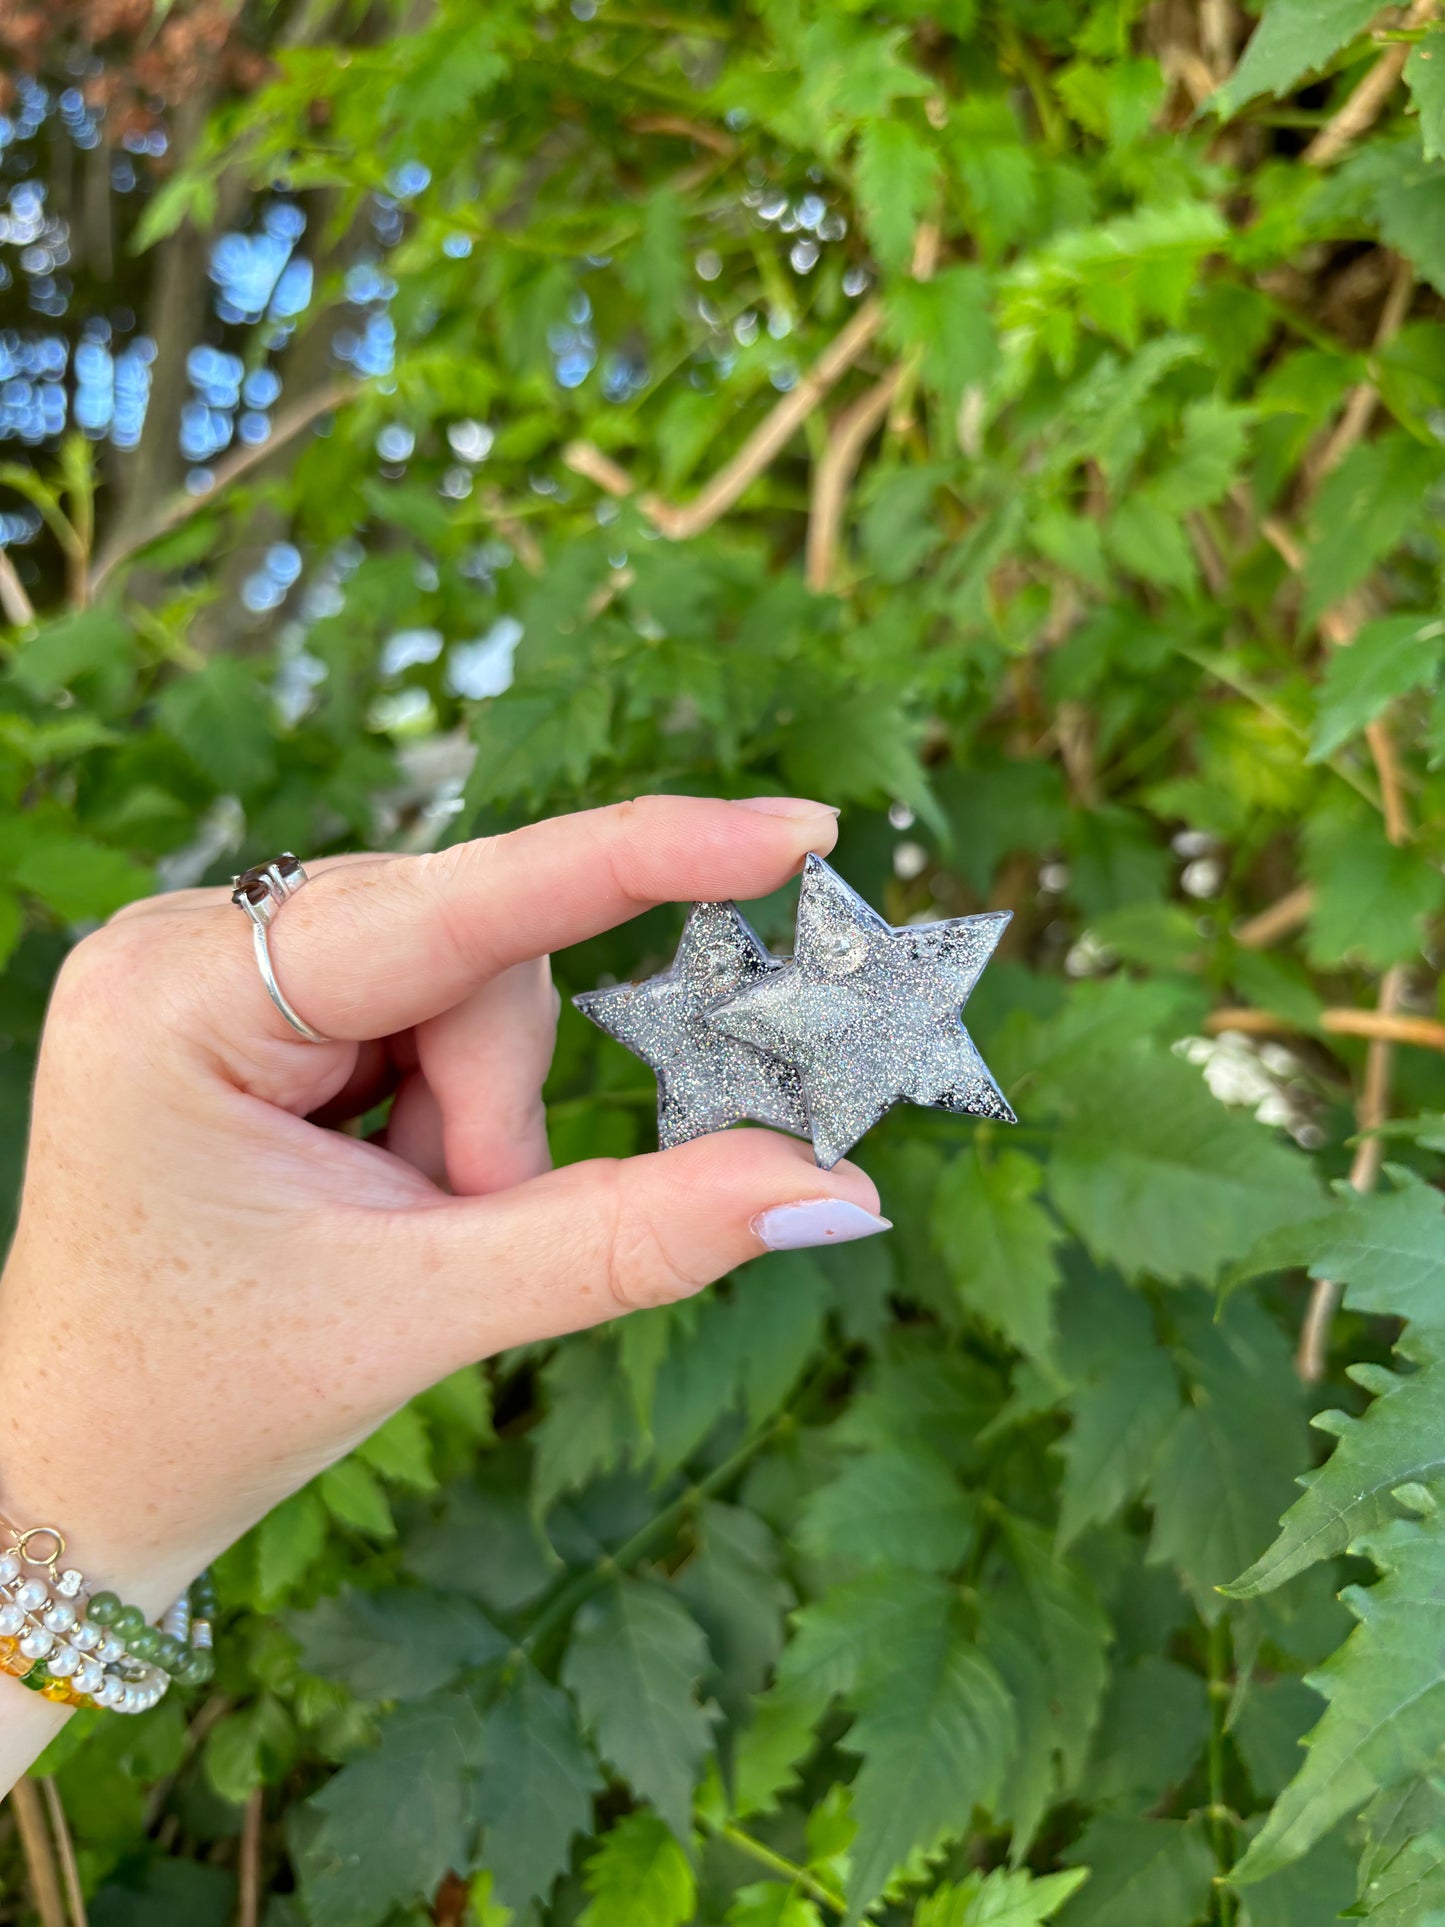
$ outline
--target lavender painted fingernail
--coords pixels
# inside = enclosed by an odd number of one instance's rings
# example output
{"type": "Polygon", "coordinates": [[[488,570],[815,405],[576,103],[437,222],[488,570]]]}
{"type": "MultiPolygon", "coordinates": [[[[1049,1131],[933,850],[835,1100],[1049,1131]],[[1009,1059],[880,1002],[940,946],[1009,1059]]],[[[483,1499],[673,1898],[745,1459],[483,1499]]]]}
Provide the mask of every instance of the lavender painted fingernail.
{"type": "Polygon", "coordinates": [[[753,1233],[771,1250],[788,1250],[852,1241],[873,1235],[891,1228],[891,1221],[841,1199],[817,1198],[774,1207],[757,1215],[751,1222],[753,1233]]]}

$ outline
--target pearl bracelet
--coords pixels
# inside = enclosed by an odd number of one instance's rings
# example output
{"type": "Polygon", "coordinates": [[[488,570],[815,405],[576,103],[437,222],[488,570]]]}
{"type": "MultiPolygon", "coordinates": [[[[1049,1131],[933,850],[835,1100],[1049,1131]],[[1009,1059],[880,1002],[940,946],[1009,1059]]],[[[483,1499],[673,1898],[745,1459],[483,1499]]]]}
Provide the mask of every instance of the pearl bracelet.
{"type": "Polygon", "coordinates": [[[152,1628],[138,1608],[125,1606],[113,1592],[92,1592],[80,1571],[63,1567],[65,1537],[51,1526],[21,1530],[0,1516],[0,1525],[11,1535],[8,1549],[0,1552],[0,1668],[54,1703],[75,1707],[95,1707],[131,1714],[148,1711],[161,1700],[173,1679],[184,1684],[203,1684],[213,1673],[210,1618],[215,1601],[206,1575],[152,1628]]]}

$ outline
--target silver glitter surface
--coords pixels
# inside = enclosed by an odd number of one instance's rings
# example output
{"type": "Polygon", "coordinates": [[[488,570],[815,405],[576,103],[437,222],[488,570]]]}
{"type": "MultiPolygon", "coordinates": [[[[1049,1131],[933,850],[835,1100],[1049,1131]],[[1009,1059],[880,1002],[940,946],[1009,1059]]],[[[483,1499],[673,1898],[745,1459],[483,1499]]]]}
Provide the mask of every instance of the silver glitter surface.
{"type": "Polygon", "coordinates": [[[707,1025],[706,1013],[747,986],[758,985],[782,970],[732,903],[696,903],[690,912],[671,968],[646,981],[587,992],[573,998],[577,1008],[656,1071],[658,1082],[658,1134],[664,1149],[747,1119],[806,1135],[810,1134],[797,1069],[707,1025]]]}
{"type": "Polygon", "coordinates": [[[960,1013],[1012,914],[993,913],[920,926],[891,927],[818,856],[809,855],[802,880],[794,959],[761,977],[714,1009],[708,1021],[715,1031],[765,1051],[798,1068],[809,1127],[819,1165],[830,1169],[898,1100],[1003,1121],[1017,1121],[960,1020],[960,1013]]]}

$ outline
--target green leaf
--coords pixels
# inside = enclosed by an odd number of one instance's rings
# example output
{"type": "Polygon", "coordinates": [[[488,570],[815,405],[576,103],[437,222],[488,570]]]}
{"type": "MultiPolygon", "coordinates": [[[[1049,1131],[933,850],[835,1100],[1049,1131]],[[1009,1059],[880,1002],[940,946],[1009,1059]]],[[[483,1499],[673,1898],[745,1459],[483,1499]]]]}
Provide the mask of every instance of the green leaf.
{"type": "Polygon", "coordinates": [[[14,817],[9,823],[0,822],[0,864],[17,890],[38,900],[65,922],[103,920],[128,903],[151,892],[154,878],[120,849],[109,847],[83,835],[14,817]]]}
{"type": "Polygon", "coordinates": [[[858,1716],[846,1737],[845,1746],[863,1757],[853,1788],[852,1813],[857,1824],[848,1887],[847,1927],[852,1927],[884,1887],[893,1871],[915,1848],[929,1848],[966,1832],[974,1806],[989,1806],[997,1797],[1018,1734],[1013,1701],[995,1669],[966,1639],[949,1636],[946,1622],[942,1632],[866,1677],[857,1694],[858,1716]]]}
{"type": "Polygon", "coordinates": [[[708,1501],[699,1508],[694,1527],[696,1550],[674,1584],[702,1629],[723,1683],[718,1696],[733,1717],[742,1716],[750,1696],[760,1691],[781,1651],[784,1637],[783,1617],[793,1602],[792,1588],[779,1576],[780,1548],[764,1520],[741,1508],[708,1501]]]}
{"type": "Polygon", "coordinates": [[[891,274],[900,273],[907,267],[918,225],[934,209],[941,186],[941,172],[934,148],[908,121],[894,117],[869,122],[862,130],[855,167],[856,190],[864,226],[880,265],[891,274]]]}
{"type": "Polygon", "coordinates": [[[524,1665],[483,1719],[480,1737],[481,1766],[476,1788],[476,1811],[485,1829],[479,1863],[492,1873],[494,1894],[502,1904],[519,1911],[535,1898],[545,1899],[557,1875],[567,1867],[573,1838],[592,1829],[592,1796],[603,1789],[596,1764],[582,1743],[571,1702],[529,1665],[524,1665]]]}
{"type": "Polygon", "coordinates": [[[1147,1302],[1107,1277],[1084,1293],[1074,1289],[1065,1300],[1064,1370],[1075,1382],[1065,1402],[1073,1424],[1057,1448],[1064,1462],[1057,1538],[1061,1549],[1071,1544],[1087,1526],[1108,1522],[1143,1488],[1180,1412],[1179,1380],[1167,1352],[1156,1340],[1147,1302]]]}
{"type": "Polygon", "coordinates": [[[799,1530],[803,1545],[817,1556],[843,1558],[861,1565],[893,1565],[940,1571],[950,1570],[961,1561],[973,1531],[976,1503],[943,1460],[921,1447],[884,1447],[850,1460],[840,1476],[811,1495],[799,1530]]]}
{"type": "Polygon", "coordinates": [[[996,1870],[988,1874],[971,1873],[961,1884],[944,1886],[920,1901],[914,1916],[914,1927],[1041,1927],[1089,1877],[1087,1868],[1038,1877],[1025,1870],[996,1870]]]}
{"type": "Polygon", "coordinates": [[[1379,815],[1353,797],[1332,797],[1305,820],[1303,870],[1314,888],[1309,940],[1310,959],[1320,968],[1337,967],[1342,960],[1355,958],[1381,969],[1418,953],[1424,920],[1435,910],[1443,894],[1438,869],[1416,849],[1390,843],[1379,815]]]}
{"type": "Polygon", "coordinates": [[[348,1590],[291,1619],[290,1624],[300,1642],[304,1665],[322,1678],[339,1681],[358,1697],[375,1701],[426,1697],[465,1670],[479,1669],[505,1656],[509,1644],[477,1607],[459,1597],[408,1587],[375,1594],[348,1590]]]}
{"type": "Polygon", "coordinates": [[[373,1471],[356,1456],[341,1461],[321,1474],[316,1486],[328,1511],[338,1520],[371,1538],[384,1541],[395,1536],[395,1524],[385,1490],[373,1471]]]}
{"type": "Polygon", "coordinates": [[[696,1693],[711,1664],[704,1634],[678,1598],[656,1585],[625,1576],[580,1610],[563,1666],[563,1682],[574,1695],[604,1759],[644,1798],[652,1802],[680,1840],[689,1838],[692,1794],[711,1744],[711,1722],[696,1693]]]}
{"type": "Polygon", "coordinates": [[[1260,1880],[1297,1858],[1341,1818],[1357,1809],[1380,1788],[1400,1785],[1438,1762],[1445,1698],[1445,1655],[1439,1639],[1439,1603],[1445,1583],[1445,1521],[1433,1512],[1423,1520],[1395,1519],[1355,1542],[1356,1549],[1374,1560],[1382,1575],[1372,1588],[1348,1587],[1342,1596],[1361,1624],[1309,1682],[1329,1701],[1322,1719],[1306,1739],[1307,1757],[1233,1873],[1240,1885],[1260,1880]]]}
{"type": "Polygon", "coordinates": [[[376,1927],[395,1909],[416,1900],[430,1900],[447,1871],[468,1864],[470,1802],[464,1773],[475,1730],[475,1715],[463,1699],[423,1701],[393,1716],[383,1727],[379,1746],[348,1763],[301,1810],[300,1818],[315,1822],[293,1842],[293,1856],[308,1921],[315,1927],[376,1927]]]}
{"type": "Polygon", "coordinates": [[[1209,1739],[1210,1711],[1206,1684],[1199,1674],[1160,1656],[1148,1653],[1114,1674],[1099,1718],[1097,1741],[1084,1784],[1092,1804],[1148,1811],[1157,1809],[1165,1794],[1186,1779],[1209,1739]]]}
{"type": "Polygon", "coordinates": [[[725,1917],[726,1927],[823,1927],[823,1918],[815,1904],[796,1888],[774,1880],[740,1888],[725,1917]]]}
{"type": "Polygon", "coordinates": [[[1290,1349],[1278,1327],[1254,1301],[1236,1296],[1213,1323],[1197,1302],[1190,1305],[1185,1340],[1194,1398],[1183,1410],[1152,1474],[1148,1489],[1155,1516],[1149,1561],[1171,1563],[1190,1592],[1202,1617],[1212,1622],[1223,1608],[1217,1592],[1268,1538],[1306,1451],[1302,1407],[1290,1349]]]}
{"type": "Polygon", "coordinates": [[[625,1451],[638,1440],[637,1422],[625,1381],[617,1371],[611,1345],[604,1339],[583,1335],[564,1342],[543,1370],[548,1412],[531,1436],[536,1456],[532,1500],[539,1517],[545,1514],[562,1494],[585,1485],[589,1480],[614,1468],[625,1451]]]}
{"type": "Polygon", "coordinates": [[[554,688],[538,694],[519,682],[508,694],[488,700],[479,710],[471,729],[477,752],[464,795],[465,807],[473,812],[489,804],[529,803],[546,794],[561,780],[580,783],[606,746],[613,698],[607,685],[599,681],[572,689],[554,688]]]}
{"type": "Polygon", "coordinates": [[[1052,1363],[1054,1347],[1052,1300],[1059,1281],[1055,1255],[1062,1233],[1037,1200],[1043,1176],[1035,1159],[1005,1148],[988,1158],[964,1151],[947,1166],[936,1194],[932,1223],[933,1235],[965,1306],[1026,1355],[1047,1367],[1052,1363]]]}
{"type": "Polygon", "coordinates": [[[685,207],[677,194],[663,187],[650,195],[643,210],[642,233],[639,246],[627,261],[627,284],[641,302],[650,335],[657,341],[662,340],[676,323],[680,303],[690,277],[685,251],[685,207]]]}
{"type": "Polygon", "coordinates": [[[649,1812],[638,1812],[625,1816],[603,1839],[599,1848],[587,1861],[583,1878],[592,1899],[582,1916],[581,1927],[679,1927],[693,1918],[696,1901],[695,1879],[687,1856],[669,1828],[649,1812]]]}
{"type": "Polygon", "coordinates": [[[274,1607],[297,1585],[319,1556],[326,1539],[326,1511],[317,1488],[313,1484],[287,1499],[260,1523],[255,1534],[258,1599],[263,1608],[274,1607]]]}
{"type": "Polygon", "coordinates": [[[889,333],[901,349],[917,349],[924,379],[936,389],[949,409],[956,410],[967,388],[988,379],[999,355],[990,312],[991,283],[985,271],[974,264],[962,263],[947,266],[926,282],[902,279],[889,286],[885,295],[889,333]]]}
{"type": "Polygon", "coordinates": [[[827,1276],[806,1253],[777,1253],[762,1263],[750,1264],[733,1282],[733,1316],[747,1336],[740,1367],[741,1387],[750,1425],[761,1426],[783,1408],[799,1377],[815,1357],[823,1340],[824,1315],[829,1296],[827,1276]]]}
{"type": "Polygon", "coordinates": [[[1399,1487],[1438,1488],[1445,1477],[1445,1361],[1405,1377],[1394,1377],[1382,1367],[1360,1366],[1351,1374],[1378,1394],[1360,1419],[1338,1411],[1321,1412],[1312,1423],[1337,1437],[1335,1450],[1285,1515],[1275,1542],[1226,1589],[1244,1599],[1272,1590],[1319,1560],[1342,1554],[1357,1538],[1382,1526],[1399,1511],[1392,1495],[1399,1487]]]}
{"type": "Polygon", "coordinates": [[[1059,1914],[1060,1927],[1193,1927],[1205,1914],[1214,1873],[1214,1860],[1202,1828],[1193,1822],[1101,1816],[1094,1818],[1065,1857],[1073,1864],[1090,1869],[1088,1885],[1059,1914]]]}
{"type": "Polygon", "coordinates": [[[401,1408],[357,1449],[355,1456],[386,1480],[420,1492],[435,1491],[438,1482],[432,1466],[430,1438],[419,1411],[411,1405],[401,1408]]]}
{"type": "Polygon", "coordinates": [[[1300,78],[1323,67],[1333,55],[1365,30],[1380,10],[1375,0],[1270,0],[1231,77],[1213,96],[1210,105],[1225,118],[1257,94],[1267,92],[1279,96],[1289,91],[1300,78]]]}
{"type": "Polygon", "coordinates": [[[1358,1311],[1405,1319],[1418,1335],[1445,1333],[1445,1208],[1438,1190],[1413,1182],[1395,1191],[1347,1195],[1333,1212],[1300,1225],[1288,1226],[1264,1241],[1236,1271],[1237,1278],[1294,1265],[1307,1267],[1312,1277],[1333,1279],[1346,1285],[1346,1303],[1358,1311]]]}
{"type": "Polygon", "coordinates": [[[219,789],[244,795],[273,783],[276,771],[275,730],[264,694],[252,670],[231,656],[215,656],[203,668],[177,679],[164,693],[156,710],[160,725],[219,789]]]}
{"type": "Polygon", "coordinates": [[[957,1595],[943,1579],[895,1568],[868,1574],[833,1588],[795,1615],[795,1634],[784,1653],[778,1670],[782,1686],[822,1707],[833,1696],[850,1693],[876,1655],[905,1654],[922,1649],[947,1621],[957,1595]]]}
{"type": "Polygon", "coordinates": [[[91,676],[116,700],[133,672],[137,653],[135,640],[127,624],[112,610],[94,608],[62,616],[38,628],[21,642],[10,668],[18,683],[38,697],[48,698],[91,676]]]}
{"type": "Polygon", "coordinates": [[[1398,430],[1373,441],[1360,442],[1323,481],[1315,498],[1311,520],[1313,540],[1304,565],[1306,619],[1314,620],[1360,584],[1374,566],[1394,550],[1410,530],[1422,520],[1430,489],[1445,465],[1445,455],[1398,430]]]}
{"type": "Polygon", "coordinates": [[[1335,649],[1327,661],[1321,685],[1309,760],[1315,763],[1326,758],[1383,711],[1397,697],[1431,684],[1437,675],[1445,636],[1445,622],[1404,614],[1365,623],[1349,646],[1335,649]]]}
{"type": "Polygon", "coordinates": [[[1405,79],[1418,115],[1419,129],[1424,154],[1427,159],[1445,159],[1445,30],[1437,25],[1411,51],[1405,66],[1405,79]]]}
{"type": "Polygon", "coordinates": [[[1283,1222],[1308,1214],[1319,1198],[1306,1161],[1244,1115],[1229,1111],[1212,1097],[1199,1073],[1172,1055],[1137,1048],[1091,1062],[1085,1075],[1069,1086],[1066,1118],[1047,1172],[1050,1197],[1097,1257],[1134,1275],[1151,1272],[1167,1280],[1212,1279],[1221,1265],[1283,1222]]]}

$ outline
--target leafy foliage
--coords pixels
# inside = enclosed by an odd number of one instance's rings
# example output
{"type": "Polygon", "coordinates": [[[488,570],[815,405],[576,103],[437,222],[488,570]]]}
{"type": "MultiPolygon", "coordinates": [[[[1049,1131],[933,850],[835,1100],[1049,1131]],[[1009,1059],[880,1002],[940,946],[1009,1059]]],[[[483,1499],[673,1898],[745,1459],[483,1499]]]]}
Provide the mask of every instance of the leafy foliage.
{"type": "MultiPolygon", "coordinates": [[[[74,934],[156,884],[216,883],[258,850],[431,844],[649,790],[818,793],[844,806],[839,867],[896,922],[1008,907],[1011,932],[968,1014],[1023,1122],[1016,1133],[900,1110],[861,1149],[897,1227],[885,1241],[764,1259],[704,1297],[458,1374],[281,1507],[224,1560],[220,1697],[202,1714],[74,1723],[49,1757],[98,1922],[228,1919],[244,1803],[262,1799],[270,1927],[560,1926],[1275,1927],[1445,1919],[1440,1642],[1445,1096],[1436,1019],[1445,817],[1441,506],[1445,467],[1445,33],[1427,21],[1381,42],[1373,0],[1267,0],[1260,14],[1085,0],[865,4],[724,0],[683,11],[440,0],[429,10],[262,9],[277,59],[174,147],[140,214],[134,272],[158,315],[183,253],[299,208],[318,291],[303,325],[207,323],[250,372],[277,368],[301,426],[188,495],[175,444],[192,312],[162,328],[147,439],[133,456],[69,440],[0,477],[39,534],[8,549],[0,720],[0,1148],[14,1177],[47,985],[74,934]],[[1293,1354],[1313,1280],[1343,1289],[1324,1388],[1301,1386],[1293,1354]],[[1386,972],[1398,1040],[1392,1068],[1366,1039],[1386,972]],[[336,398],[363,336],[386,365],[336,398]],[[1357,1144],[1391,1116],[1381,1188],[1357,1144]],[[1338,119],[1380,61],[1373,122],[1338,119]]],[[[548,1111],[558,1162],[647,1148],[648,1080],[564,1006],[548,1111]]],[[[555,960],[565,990],[659,966],[679,923],[663,910],[555,960]]],[[[23,1919],[19,1846],[0,1834],[0,1920],[23,1919]]],[[[775,947],[788,942],[787,893],[755,910],[775,947]]]]}

